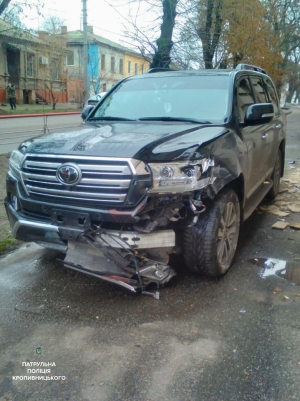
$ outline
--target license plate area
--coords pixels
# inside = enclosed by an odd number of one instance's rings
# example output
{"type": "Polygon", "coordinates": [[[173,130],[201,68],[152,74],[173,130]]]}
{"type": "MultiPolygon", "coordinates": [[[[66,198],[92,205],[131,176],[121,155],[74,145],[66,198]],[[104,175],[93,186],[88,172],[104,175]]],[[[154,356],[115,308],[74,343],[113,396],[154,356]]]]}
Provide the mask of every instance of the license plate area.
{"type": "Polygon", "coordinates": [[[90,217],[89,213],[85,213],[69,211],[53,210],[52,210],[51,214],[52,222],[57,225],[61,226],[74,227],[86,228],[90,227],[90,217]]]}

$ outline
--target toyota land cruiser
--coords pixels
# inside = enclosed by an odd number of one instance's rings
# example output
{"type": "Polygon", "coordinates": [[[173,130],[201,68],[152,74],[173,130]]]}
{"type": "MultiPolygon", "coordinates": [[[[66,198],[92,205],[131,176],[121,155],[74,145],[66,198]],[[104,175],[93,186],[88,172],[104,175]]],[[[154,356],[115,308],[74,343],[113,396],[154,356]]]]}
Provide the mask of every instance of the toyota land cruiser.
{"type": "Polygon", "coordinates": [[[31,241],[66,253],[63,265],[123,286],[134,292],[140,290],[144,292],[148,284],[155,283],[159,286],[167,282],[176,272],[168,265],[170,253],[183,253],[186,266],[193,272],[216,277],[223,275],[231,266],[236,250],[241,223],[249,216],[265,196],[273,198],[277,195],[284,166],[286,131],[286,120],[281,110],[275,88],[269,76],[259,68],[240,64],[235,70],[168,71],[152,70],[148,73],[123,79],[95,106],[88,106],[81,112],[85,122],[78,128],[69,128],[25,141],[11,154],[7,179],[7,196],[5,204],[13,235],[18,240],[31,241]]]}

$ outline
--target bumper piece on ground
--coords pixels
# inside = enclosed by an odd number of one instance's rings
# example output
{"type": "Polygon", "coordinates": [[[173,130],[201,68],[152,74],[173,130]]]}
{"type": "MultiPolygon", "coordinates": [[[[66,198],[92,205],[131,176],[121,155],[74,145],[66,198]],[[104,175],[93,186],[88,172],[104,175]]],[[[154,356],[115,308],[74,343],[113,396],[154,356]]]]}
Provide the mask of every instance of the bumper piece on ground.
{"type": "MultiPolygon", "coordinates": [[[[172,268],[166,264],[161,262],[152,260],[148,258],[144,251],[137,251],[135,245],[130,245],[131,238],[124,233],[117,235],[117,232],[106,231],[98,228],[94,230],[90,229],[85,232],[78,241],[69,242],[68,251],[65,259],[63,263],[66,267],[89,274],[121,286],[126,288],[133,292],[141,291],[144,294],[152,295],[156,298],[158,298],[157,292],[151,293],[144,290],[150,284],[155,284],[158,288],[166,283],[176,274],[172,268]]],[[[155,236],[160,237],[159,232],[155,236]]],[[[173,243],[171,238],[169,244],[173,243]]]]}

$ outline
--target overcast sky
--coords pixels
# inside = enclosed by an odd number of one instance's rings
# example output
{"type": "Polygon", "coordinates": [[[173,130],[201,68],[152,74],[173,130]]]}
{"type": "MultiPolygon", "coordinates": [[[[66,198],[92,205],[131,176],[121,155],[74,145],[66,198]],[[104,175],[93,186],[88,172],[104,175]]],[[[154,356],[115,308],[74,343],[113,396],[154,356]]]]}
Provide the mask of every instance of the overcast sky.
{"type": "MultiPolygon", "coordinates": [[[[124,30],[130,30],[130,25],[127,21],[133,16],[139,15],[138,20],[141,25],[147,22],[151,17],[145,1],[137,1],[133,3],[128,0],[87,0],[88,20],[88,24],[94,26],[94,33],[120,43],[129,42],[124,36],[124,30]]],[[[68,30],[82,29],[82,0],[43,0],[45,6],[42,10],[43,16],[37,16],[32,13],[28,12],[28,21],[25,23],[31,28],[38,29],[42,23],[44,18],[51,15],[56,15],[65,20],[68,30]]]]}

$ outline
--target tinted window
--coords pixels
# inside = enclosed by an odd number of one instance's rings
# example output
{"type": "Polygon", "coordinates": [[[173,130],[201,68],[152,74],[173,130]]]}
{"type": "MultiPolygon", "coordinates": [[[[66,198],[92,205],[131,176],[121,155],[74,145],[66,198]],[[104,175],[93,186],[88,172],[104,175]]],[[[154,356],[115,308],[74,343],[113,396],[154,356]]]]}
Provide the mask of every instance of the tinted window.
{"type": "Polygon", "coordinates": [[[263,79],[259,77],[251,77],[252,85],[253,85],[253,89],[257,104],[258,103],[268,103],[269,101],[267,96],[263,79]]]}
{"type": "Polygon", "coordinates": [[[275,113],[277,112],[279,108],[279,104],[276,92],[273,84],[271,80],[269,79],[265,79],[267,90],[269,97],[269,101],[273,104],[275,113]]]}
{"type": "Polygon", "coordinates": [[[244,122],[245,115],[247,110],[250,105],[255,103],[254,95],[253,94],[250,83],[248,78],[242,78],[238,83],[238,108],[239,118],[240,122],[244,122]]]}
{"type": "Polygon", "coordinates": [[[153,74],[150,74],[140,79],[134,79],[125,81],[118,86],[105,100],[96,111],[93,117],[102,117],[106,116],[136,119],[143,117],[157,117],[192,118],[196,119],[223,122],[228,110],[228,101],[230,80],[228,75],[212,76],[205,75],[201,76],[190,75],[184,76],[171,76],[162,75],[158,77],[153,74]]]}

